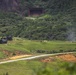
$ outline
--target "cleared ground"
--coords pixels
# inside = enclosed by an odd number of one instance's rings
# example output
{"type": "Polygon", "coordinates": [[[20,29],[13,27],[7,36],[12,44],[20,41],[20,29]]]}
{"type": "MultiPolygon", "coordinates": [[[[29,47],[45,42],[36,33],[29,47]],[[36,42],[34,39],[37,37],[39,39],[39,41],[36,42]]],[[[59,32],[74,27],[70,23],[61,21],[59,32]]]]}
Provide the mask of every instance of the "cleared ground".
{"type": "Polygon", "coordinates": [[[62,61],[65,62],[63,61],[72,62],[76,62],[76,55],[75,54],[71,54],[67,53],[69,54],[61,54],[54,56],[45,58],[40,61],[45,62],[53,62],[57,60],[57,59],[62,61]]]}

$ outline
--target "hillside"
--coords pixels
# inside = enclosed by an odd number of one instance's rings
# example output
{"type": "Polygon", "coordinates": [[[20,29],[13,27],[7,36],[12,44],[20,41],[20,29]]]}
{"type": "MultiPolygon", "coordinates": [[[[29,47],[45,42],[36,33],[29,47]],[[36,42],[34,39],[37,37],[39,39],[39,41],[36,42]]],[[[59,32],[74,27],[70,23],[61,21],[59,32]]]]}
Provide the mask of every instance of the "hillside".
{"type": "Polygon", "coordinates": [[[65,75],[76,75],[76,0],[0,0],[0,75],[64,75],[65,72],[65,75]],[[48,56],[49,55],[51,56],[48,56]],[[36,59],[33,59],[34,58],[36,59]]]}
{"type": "MultiPolygon", "coordinates": [[[[0,3],[1,3],[0,6],[0,11],[1,9],[0,14],[0,36],[4,36],[10,34],[14,36],[23,37],[29,39],[33,39],[46,40],[44,39],[51,40],[68,40],[75,41],[76,37],[76,25],[75,27],[76,21],[76,1],[74,0],[46,0],[48,1],[42,0],[34,0],[36,1],[32,0],[33,1],[29,0],[1,0],[0,3]],[[32,16],[32,18],[34,17],[35,19],[34,20],[32,19],[27,19],[26,16],[28,17],[29,13],[28,12],[29,10],[31,14],[31,9],[33,9],[34,8],[42,8],[43,12],[42,13],[41,11],[42,15],[40,15],[36,17],[37,16],[32,16]]],[[[35,13],[36,15],[36,10],[35,13]]]]}

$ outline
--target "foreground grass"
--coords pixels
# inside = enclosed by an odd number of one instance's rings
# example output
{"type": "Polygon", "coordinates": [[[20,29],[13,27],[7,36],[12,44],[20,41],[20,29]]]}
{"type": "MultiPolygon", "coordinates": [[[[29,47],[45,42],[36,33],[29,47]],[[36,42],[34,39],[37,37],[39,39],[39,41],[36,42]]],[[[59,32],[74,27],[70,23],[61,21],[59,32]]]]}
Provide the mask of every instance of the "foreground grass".
{"type": "Polygon", "coordinates": [[[6,75],[7,72],[8,74],[9,75],[64,75],[65,72],[65,75],[76,75],[76,70],[75,72],[76,68],[76,63],[69,63],[57,61],[55,62],[45,63],[33,60],[29,61],[20,61],[11,63],[5,64],[0,65],[0,75],[6,75]]]}
{"type": "Polygon", "coordinates": [[[4,58],[5,56],[2,51],[1,53],[0,51],[0,58],[4,58]]]}
{"type": "MultiPolygon", "coordinates": [[[[65,51],[72,50],[70,51],[75,50],[76,50],[76,42],[60,41],[45,41],[47,40],[42,41],[38,40],[40,41],[36,40],[29,40],[18,38],[14,38],[14,40],[12,41],[10,41],[6,44],[0,44],[0,50],[7,50],[13,52],[17,50],[18,51],[20,51],[28,53],[36,53],[37,50],[41,50],[50,51],[55,51],[53,50],[57,51],[60,51],[61,50],[65,51]]],[[[3,57],[3,54],[2,56],[0,52],[0,57],[3,57]]]]}
{"type": "Polygon", "coordinates": [[[2,75],[8,72],[9,74],[10,75],[33,75],[34,72],[33,69],[36,69],[41,66],[41,63],[40,62],[36,62],[30,61],[28,62],[24,61],[21,61],[17,62],[11,63],[0,65],[0,75],[2,75]]]}

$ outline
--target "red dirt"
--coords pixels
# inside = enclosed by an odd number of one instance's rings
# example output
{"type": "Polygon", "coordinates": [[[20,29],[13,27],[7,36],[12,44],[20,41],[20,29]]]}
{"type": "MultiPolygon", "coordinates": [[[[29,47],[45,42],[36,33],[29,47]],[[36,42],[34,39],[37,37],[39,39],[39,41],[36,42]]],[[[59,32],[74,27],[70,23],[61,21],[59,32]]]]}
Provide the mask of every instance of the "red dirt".
{"type": "Polygon", "coordinates": [[[0,50],[2,52],[7,56],[9,57],[13,56],[24,55],[28,53],[26,53],[21,51],[17,51],[17,50],[13,52],[6,50],[0,50]]]}
{"type": "Polygon", "coordinates": [[[33,55],[20,51],[16,51],[12,52],[7,50],[0,50],[2,52],[6,55],[6,58],[0,59],[1,60],[7,60],[11,59],[12,60],[22,58],[31,56],[33,55]]]}
{"type": "Polygon", "coordinates": [[[63,55],[56,56],[56,58],[60,58],[59,59],[71,62],[76,62],[76,56],[72,54],[67,54],[63,55]]]}
{"type": "Polygon", "coordinates": [[[52,62],[56,60],[54,59],[59,59],[65,61],[72,62],[76,62],[76,56],[72,54],[62,54],[64,55],[59,55],[46,58],[41,60],[43,62],[52,62]]]}
{"type": "Polygon", "coordinates": [[[42,59],[41,62],[51,62],[55,61],[55,58],[53,57],[47,57],[49,58],[42,59]]]}

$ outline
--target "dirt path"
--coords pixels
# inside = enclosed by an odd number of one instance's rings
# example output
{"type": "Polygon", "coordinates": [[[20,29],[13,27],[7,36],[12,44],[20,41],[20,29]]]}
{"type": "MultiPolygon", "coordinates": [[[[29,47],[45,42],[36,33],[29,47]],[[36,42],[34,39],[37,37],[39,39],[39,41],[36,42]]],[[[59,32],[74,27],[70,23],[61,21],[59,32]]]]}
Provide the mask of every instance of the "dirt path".
{"type": "Polygon", "coordinates": [[[63,53],[59,53],[49,54],[45,54],[36,56],[32,56],[30,57],[17,59],[15,60],[16,59],[12,60],[11,60],[0,62],[0,64],[3,64],[13,62],[25,60],[30,60],[42,57],[55,55],[63,54],[72,53],[76,53],[76,52],[67,52],[63,53]]]}
{"type": "Polygon", "coordinates": [[[33,55],[19,55],[17,56],[9,57],[9,59],[13,60],[22,58],[31,56],[33,55]]]}

